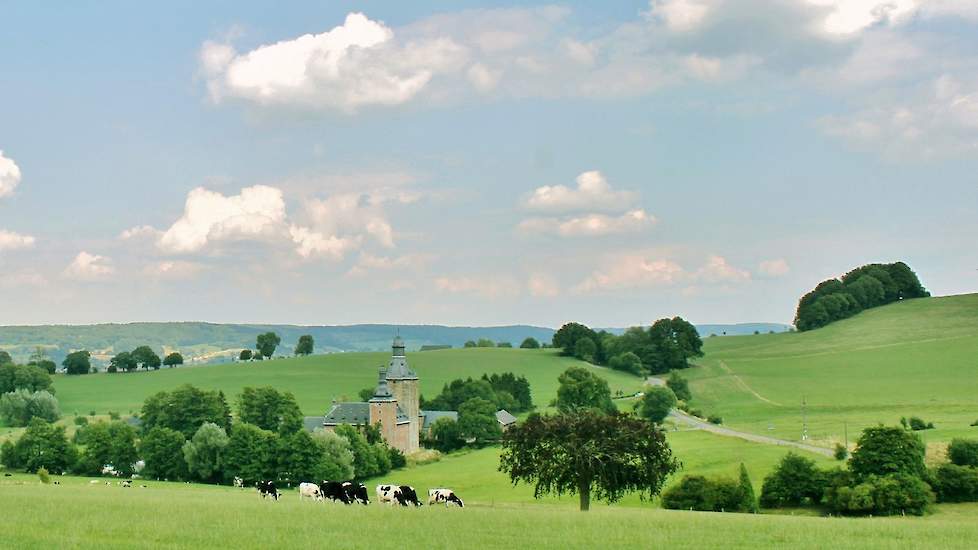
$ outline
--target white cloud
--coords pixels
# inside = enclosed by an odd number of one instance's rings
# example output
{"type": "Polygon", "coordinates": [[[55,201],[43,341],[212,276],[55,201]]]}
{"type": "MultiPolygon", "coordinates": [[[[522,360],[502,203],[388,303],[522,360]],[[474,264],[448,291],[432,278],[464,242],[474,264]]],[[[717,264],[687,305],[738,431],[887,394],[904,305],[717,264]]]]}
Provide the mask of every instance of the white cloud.
{"type": "Polygon", "coordinates": [[[84,280],[92,280],[101,279],[111,275],[115,272],[111,259],[100,255],[96,255],[81,251],[67,267],[64,272],[67,277],[84,280]]]}
{"type": "Polygon", "coordinates": [[[650,0],[650,7],[645,16],[660,20],[671,30],[681,32],[690,30],[698,26],[706,17],[710,9],[710,2],[701,0],[650,0]]]}
{"type": "Polygon", "coordinates": [[[20,169],[13,159],[4,156],[3,151],[0,149],[0,198],[11,194],[21,181],[21,173],[20,169]]]}
{"type": "Polygon", "coordinates": [[[35,243],[35,237],[4,230],[0,229],[0,251],[24,249],[33,247],[35,243]]]}
{"type": "Polygon", "coordinates": [[[361,252],[355,265],[348,271],[347,275],[354,277],[361,276],[373,271],[395,271],[400,274],[406,271],[412,271],[420,268],[432,258],[427,255],[405,255],[397,257],[378,256],[365,252],[361,252]]]}
{"type": "Polygon", "coordinates": [[[737,268],[729,264],[726,259],[720,256],[713,255],[709,257],[705,265],[695,272],[694,278],[699,281],[703,281],[709,283],[736,283],[748,281],[751,277],[749,272],[745,270],[737,268]]]}
{"type": "Polygon", "coordinates": [[[120,232],[119,239],[125,240],[145,238],[158,239],[163,235],[163,232],[155,228],[148,225],[141,225],[132,227],[120,232]]]}
{"type": "Polygon", "coordinates": [[[202,69],[207,77],[212,98],[219,101],[224,97],[240,98],[265,105],[285,105],[296,104],[351,112],[363,106],[401,104],[414,98],[438,72],[458,68],[466,54],[465,50],[450,39],[434,38],[398,43],[392,30],[381,22],[372,20],[360,13],[349,13],[343,24],[321,34],[307,34],[296,38],[258,47],[250,52],[239,54],[228,45],[208,42],[203,45],[200,55],[202,69]]]}
{"type": "Polygon", "coordinates": [[[296,246],[296,253],[305,258],[317,256],[335,260],[342,259],[348,251],[358,248],[361,242],[359,238],[339,237],[335,235],[325,235],[320,232],[293,225],[289,229],[289,233],[296,246]]]}
{"type": "Polygon", "coordinates": [[[449,277],[435,278],[435,287],[440,291],[452,294],[474,294],[486,298],[494,298],[518,295],[520,291],[520,283],[506,276],[496,277],[473,277],[465,276],[449,277]]]}
{"type": "Polygon", "coordinates": [[[920,6],[922,0],[807,0],[808,3],[826,8],[827,12],[822,22],[824,30],[833,34],[851,34],[881,23],[896,24],[914,13],[920,6]]]}
{"type": "Polygon", "coordinates": [[[560,287],[555,278],[547,274],[541,273],[535,273],[530,275],[527,285],[528,290],[532,296],[548,298],[557,296],[560,292],[560,287]]]}
{"type": "Polygon", "coordinates": [[[778,258],[780,259],[774,259],[761,261],[758,267],[758,271],[763,275],[767,277],[780,277],[785,275],[790,271],[790,267],[786,260],[778,258]]]}
{"type": "Polygon", "coordinates": [[[648,214],[642,209],[635,209],[618,216],[612,216],[601,214],[590,214],[566,219],[554,218],[530,218],[520,223],[518,227],[522,232],[550,234],[566,237],[587,236],[599,236],[639,232],[648,228],[656,223],[655,217],[648,214]]]}
{"type": "Polygon", "coordinates": [[[244,238],[254,238],[283,230],[285,219],[285,205],[281,191],[273,187],[258,185],[242,189],[239,195],[228,196],[200,187],[192,190],[187,197],[183,216],[161,235],[158,244],[162,250],[172,253],[199,252],[211,242],[244,238]]]}
{"type": "Polygon", "coordinates": [[[627,209],[637,196],[634,192],[613,190],[602,173],[598,171],[588,171],[577,176],[575,189],[563,185],[543,186],[535,189],[525,202],[526,207],[533,210],[553,212],[562,212],[594,210],[605,211],[618,211],[627,209]]]}
{"type": "Polygon", "coordinates": [[[683,268],[677,263],[670,260],[651,260],[641,256],[631,255],[620,258],[604,270],[595,272],[581,283],[574,288],[576,292],[589,292],[601,290],[612,290],[675,284],[685,278],[686,274],[683,268]]]}
{"type": "Polygon", "coordinates": [[[192,262],[176,260],[168,260],[148,265],[143,268],[144,275],[161,279],[184,279],[196,275],[202,271],[203,267],[199,264],[192,262]]]}

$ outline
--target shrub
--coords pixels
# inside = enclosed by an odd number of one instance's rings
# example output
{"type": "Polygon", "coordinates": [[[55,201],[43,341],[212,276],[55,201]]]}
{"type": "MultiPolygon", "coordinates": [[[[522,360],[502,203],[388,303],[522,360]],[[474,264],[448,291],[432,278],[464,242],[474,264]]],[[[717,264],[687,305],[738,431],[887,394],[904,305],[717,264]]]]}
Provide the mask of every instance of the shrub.
{"type": "Polygon", "coordinates": [[[723,423],[723,420],[721,416],[716,414],[710,414],[708,417],[708,422],[712,423],[713,424],[719,425],[723,423]]]}
{"type": "Polygon", "coordinates": [[[757,500],[752,483],[745,465],[741,462],[740,466],[739,483],[741,491],[742,502],[741,506],[743,512],[757,513],[758,509],[757,500]]]}
{"type": "Polygon", "coordinates": [[[540,345],[539,341],[532,337],[526,337],[520,345],[520,348],[525,349],[539,349],[540,345]]]}
{"type": "Polygon", "coordinates": [[[59,474],[70,468],[75,462],[77,458],[77,449],[67,440],[64,426],[55,426],[35,417],[17,441],[12,443],[8,440],[3,446],[2,461],[7,468],[22,468],[29,472],[35,472],[42,467],[55,474],[59,474]]]}
{"type": "Polygon", "coordinates": [[[825,488],[825,476],[823,472],[819,471],[813,461],[789,451],[783,458],[775,470],[764,479],[760,500],[761,505],[768,508],[774,508],[788,506],[797,506],[809,503],[816,504],[820,502],[825,488]]]}
{"type": "Polygon", "coordinates": [[[692,399],[691,392],[689,388],[688,381],[679,375],[677,371],[672,371],[669,377],[666,381],[666,385],[673,391],[678,399],[684,401],[688,401],[692,399]]]}
{"type": "Polygon", "coordinates": [[[974,422],[970,424],[971,427],[975,427],[978,426],[978,420],[975,420],[974,422]]]}
{"type": "Polygon", "coordinates": [[[89,423],[87,417],[81,416],[76,416],[73,420],[74,424],[77,426],[85,426],[89,423]]]}
{"type": "Polygon", "coordinates": [[[496,342],[496,347],[501,348],[511,348],[513,347],[511,342],[498,342],[497,344],[496,342]]]}
{"type": "Polygon", "coordinates": [[[50,484],[50,478],[48,470],[44,467],[40,467],[37,471],[38,477],[41,483],[46,484],[50,484]]]}
{"type": "Polygon", "coordinates": [[[978,501],[978,468],[968,467],[955,464],[944,464],[932,470],[931,475],[933,488],[940,502],[969,502],[978,501]]]}
{"type": "Polygon", "coordinates": [[[0,416],[9,426],[27,426],[33,418],[39,418],[49,422],[56,422],[60,416],[60,411],[58,400],[50,393],[46,391],[32,391],[25,389],[20,389],[0,395],[0,416]]]}
{"type": "Polygon", "coordinates": [[[969,440],[956,438],[952,440],[948,448],[947,452],[949,460],[955,465],[962,466],[978,467],[978,440],[969,440]]]}
{"type": "Polygon", "coordinates": [[[835,459],[840,461],[844,460],[848,457],[849,453],[847,447],[840,443],[836,443],[833,455],[835,459]]]}
{"type": "Polygon", "coordinates": [[[677,484],[666,490],[662,496],[662,506],[668,509],[676,509],[720,512],[749,511],[745,504],[744,492],[739,483],[735,480],[724,478],[717,478],[713,479],[695,475],[685,477],[677,484]]]}
{"type": "Polygon", "coordinates": [[[850,460],[850,469],[859,481],[870,475],[883,476],[895,473],[903,473],[920,478],[926,474],[926,469],[924,464],[925,446],[917,435],[897,427],[878,426],[865,429],[860,437],[850,460]]]}
{"type": "Polygon", "coordinates": [[[917,477],[903,473],[888,474],[883,476],[869,475],[860,482],[848,472],[837,470],[827,475],[828,480],[824,501],[831,512],[846,515],[889,515],[906,514],[921,515],[934,500],[934,495],[927,483],[917,477]]]}
{"type": "Polygon", "coordinates": [[[391,447],[388,451],[391,467],[393,469],[397,469],[405,467],[407,465],[407,461],[405,455],[398,449],[391,447]]]}
{"type": "Polygon", "coordinates": [[[649,389],[646,393],[641,402],[640,414],[644,418],[654,423],[658,424],[665,420],[671,409],[677,405],[677,399],[672,390],[664,386],[658,386],[649,389]]]}
{"type": "Polygon", "coordinates": [[[919,431],[929,429],[933,429],[934,427],[933,423],[929,423],[918,417],[913,416],[908,419],[909,428],[914,431],[919,431]]]}
{"type": "Polygon", "coordinates": [[[111,420],[118,420],[120,419],[120,415],[118,412],[114,411],[109,411],[108,415],[111,420]]]}

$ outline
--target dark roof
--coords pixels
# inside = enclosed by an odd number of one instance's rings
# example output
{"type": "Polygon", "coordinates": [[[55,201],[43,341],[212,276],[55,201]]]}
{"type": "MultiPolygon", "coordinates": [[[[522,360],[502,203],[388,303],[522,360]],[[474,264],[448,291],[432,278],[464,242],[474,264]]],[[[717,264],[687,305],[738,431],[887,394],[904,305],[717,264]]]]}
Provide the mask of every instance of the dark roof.
{"type": "Polygon", "coordinates": [[[381,367],[379,370],[379,379],[373,395],[370,401],[391,401],[395,400],[393,395],[387,383],[387,371],[381,367]]]}
{"type": "Polygon", "coordinates": [[[325,416],[323,424],[330,425],[348,424],[357,425],[369,423],[369,403],[336,403],[332,407],[325,416]]]}
{"type": "Polygon", "coordinates": [[[392,347],[392,356],[387,369],[387,380],[418,380],[417,374],[410,369],[407,363],[403,340],[398,335],[394,341],[392,347]]]}
{"type": "Polygon", "coordinates": [[[303,418],[303,426],[305,430],[310,432],[314,431],[319,428],[323,428],[324,416],[307,416],[303,418]]]}
{"type": "Polygon", "coordinates": [[[450,418],[457,421],[458,417],[458,411],[421,411],[422,416],[424,417],[422,430],[428,430],[434,422],[441,418],[450,418]]]}
{"type": "Polygon", "coordinates": [[[516,423],[517,420],[516,417],[504,409],[502,409],[496,412],[496,418],[499,423],[505,426],[516,423]]]}

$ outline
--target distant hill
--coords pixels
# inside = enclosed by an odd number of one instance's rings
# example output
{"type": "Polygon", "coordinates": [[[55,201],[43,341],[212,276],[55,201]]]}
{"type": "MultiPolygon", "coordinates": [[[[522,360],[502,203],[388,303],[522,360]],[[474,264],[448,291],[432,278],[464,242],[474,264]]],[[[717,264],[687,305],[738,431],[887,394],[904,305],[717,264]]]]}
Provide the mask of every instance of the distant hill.
{"type": "MultiPolygon", "coordinates": [[[[387,349],[395,333],[399,333],[411,350],[417,350],[424,346],[444,346],[461,347],[466,341],[486,338],[496,342],[509,342],[517,347],[525,337],[533,337],[542,343],[551,341],[555,329],[526,325],[483,327],[455,327],[435,325],[412,325],[368,324],[341,326],[322,326],[223,324],[195,322],[164,322],[116,324],[78,325],[13,326],[0,327],[0,348],[9,352],[16,360],[23,361],[39,346],[44,347],[51,358],[59,363],[69,351],[83,349],[92,351],[97,360],[104,361],[118,351],[133,349],[140,345],[148,345],[160,351],[180,351],[187,359],[199,362],[222,361],[244,348],[254,347],[256,335],[272,330],[282,337],[281,353],[290,355],[300,335],[311,334],[315,340],[316,353],[355,351],[375,351],[387,349]]],[[[762,333],[786,331],[787,325],[761,323],[733,325],[703,325],[697,327],[702,336],[751,334],[756,330],[762,333]]],[[[617,334],[623,332],[623,328],[606,329],[617,334]]]]}

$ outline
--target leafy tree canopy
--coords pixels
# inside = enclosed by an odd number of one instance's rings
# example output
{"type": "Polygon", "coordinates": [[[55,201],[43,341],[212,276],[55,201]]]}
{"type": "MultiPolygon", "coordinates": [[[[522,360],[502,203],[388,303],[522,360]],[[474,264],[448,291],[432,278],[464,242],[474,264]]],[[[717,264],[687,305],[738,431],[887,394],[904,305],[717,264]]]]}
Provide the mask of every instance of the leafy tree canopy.
{"type": "Polygon", "coordinates": [[[271,358],[276,348],[281,343],[281,339],[275,332],[268,332],[263,334],[259,334],[256,339],[256,348],[264,358],[271,358]]]}
{"type": "Polygon", "coordinates": [[[76,375],[87,374],[91,372],[90,352],[85,350],[69,353],[62,363],[66,373],[70,375],[76,375]]]}
{"type": "Polygon", "coordinates": [[[556,405],[560,412],[570,412],[593,409],[608,413],[616,411],[616,407],[611,399],[611,392],[607,381],[583,367],[571,367],[561,374],[558,379],[560,384],[557,394],[556,405]]]}
{"type": "Polygon", "coordinates": [[[314,338],[310,335],[301,335],[299,338],[294,351],[295,355],[307,356],[313,353],[314,349],[314,338]]]}

